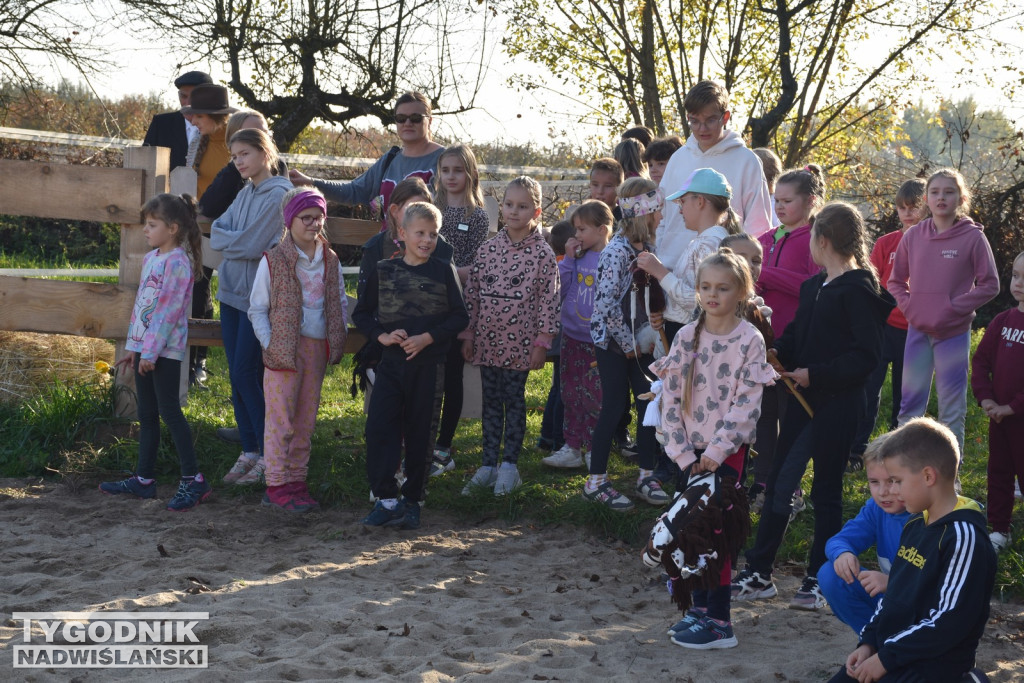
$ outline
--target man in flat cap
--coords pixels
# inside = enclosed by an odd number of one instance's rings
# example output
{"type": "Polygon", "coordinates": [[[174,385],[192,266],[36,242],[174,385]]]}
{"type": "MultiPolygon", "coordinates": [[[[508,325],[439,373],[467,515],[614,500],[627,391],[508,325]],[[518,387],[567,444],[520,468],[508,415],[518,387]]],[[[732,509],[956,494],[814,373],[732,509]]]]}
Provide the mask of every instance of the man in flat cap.
{"type": "MultiPolygon", "coordinates": [[[[173,112],[155,115],[152,120],[143,141],[143,146],[159,146],[171,148],[170,163],[171,169],[186,165],[190,141],[199,139],[200,132],[180,110],[173,112]]],[[[174,82],[181,108],[189,106],[192,91],[197,85],[214,83],[208,74],[198,71],[189,71],[179,76],[174,82]]]]}

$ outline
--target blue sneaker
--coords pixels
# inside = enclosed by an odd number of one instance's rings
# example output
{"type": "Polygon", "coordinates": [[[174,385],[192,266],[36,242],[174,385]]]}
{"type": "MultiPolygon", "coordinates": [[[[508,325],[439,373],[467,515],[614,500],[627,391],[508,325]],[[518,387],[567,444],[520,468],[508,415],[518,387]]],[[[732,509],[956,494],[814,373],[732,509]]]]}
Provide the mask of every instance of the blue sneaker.
{"type": "Polygon", "coordinates": [[[405,512],[400,525],[401,529],[418,529],[420,525],[420,503],[415,501],[404,500],[405,512]]]}
{"type": "Polygon", "coordinates": [[[212,492],[212,487],[200,472],[194,477],[180,479],[178,490],[166,506],[166,510],[180,512],[190,510],[208,498],[212,492]]]}
{"type": "MultiPolygon", "coordinates": [[[[379,499],[371,511],[362,521],[363,526],[379,526],[383,527],[400,526],[404,522],[406,513],[406,504],[402,498],[393,510],[388,510],[379,499]]],[[[418,520],[418,508],[417,510],[417,522],[418,520]]]]}
{"type": "Polygon", "coordinates": [[[677,633],[670,638],[672,642],[682,647],[692,649],[725,649],[737,646],[738,642],[733,633],[731,623],[722,624],[711,618],[705,616],[687,630],[677,633]]]}
{"type": "Polygon", "coordinates": [[[689,629],[703,618],[707,612],[696,608],[690,608],[682,619],[669,628],[667,634],[671,636],[689,629]]]}
{"type": "Polygon", "coordinates": [[[115,482],[104,482],[99,485],[99,490],[105,494],[112,495],[128,494],[139,498],[148,499],[154,498],[156,494],[156,482],[154,480],[147,484],[141,482],[137,474],[124,480],[115,482]]]}

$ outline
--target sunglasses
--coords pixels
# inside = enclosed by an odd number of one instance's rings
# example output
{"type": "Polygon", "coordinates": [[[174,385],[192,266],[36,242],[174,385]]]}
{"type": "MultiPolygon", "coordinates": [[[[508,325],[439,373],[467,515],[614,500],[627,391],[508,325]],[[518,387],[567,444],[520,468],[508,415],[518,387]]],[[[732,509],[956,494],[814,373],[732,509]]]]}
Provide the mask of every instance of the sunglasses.
{"type": "Polygon", "coordinates": [[[315,215],[297,216],[302,222],[304,226],[308,227],[315,224],[323,224],[325,221],[325,216],[319,214],[315,215]]]}
{"type": "Polygon", "coordinates": [[[402,114],[395,115],[395,122],[400,125],[409,122],[416,124],[421,124],[426,117],[422,114],[417,113],[410,115],[400,115],[402,114]]]}

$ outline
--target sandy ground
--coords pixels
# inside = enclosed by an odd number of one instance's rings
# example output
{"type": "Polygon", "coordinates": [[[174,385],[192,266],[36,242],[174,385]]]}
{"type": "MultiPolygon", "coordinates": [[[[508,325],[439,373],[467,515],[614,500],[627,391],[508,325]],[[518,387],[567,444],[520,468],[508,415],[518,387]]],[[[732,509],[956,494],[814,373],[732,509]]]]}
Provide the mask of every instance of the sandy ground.
{"type": "MultiPolygon", "coordinates": [[[[447,681],[485,678],[492,680],[822,681],[836,671],[855,642],[854,634],[825,610],[816,614],[785,609],[798,579],[780,576],[780,598],[733,606],[738,648],[701,652],[670,645],[664,630],[678,618],[655,574],[641,565],[637,548],[589,537],[573,527],[543,528],[488,521],[472,524],[424,510],[422,528],[415,532],[363,530],[357,512],[333,510],[301,518],[217,495],[191,514],[165,512],[162,502],[112,499],[87,486],[76,492],[62,485],[0,481],[0,680],[79,681],[138,678],[139,670],[12,669],[12,646],[22,642],[21,624],[10,619],[13,611],[206,611],[211,615],[195,632],[209,649],[210,668],[200,674],[179,670],[147,670],[146,680],[198,679],[218,681],[348,679],[447,681]]],[[[997,681],[1021,680],[1024,675],[1024,605],[993,605],[993,619],[980,646],[979,665],[997,681]]]]}

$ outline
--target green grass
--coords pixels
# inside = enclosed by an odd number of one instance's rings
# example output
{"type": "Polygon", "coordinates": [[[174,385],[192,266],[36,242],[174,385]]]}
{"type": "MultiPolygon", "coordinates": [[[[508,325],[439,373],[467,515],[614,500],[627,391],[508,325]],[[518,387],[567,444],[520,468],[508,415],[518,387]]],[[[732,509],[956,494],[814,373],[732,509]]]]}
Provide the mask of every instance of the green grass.
{"type": "MultiPolygon", "coordinates": [[[[579,528],[637,545],[645,539],[658,511],[641,503],[632,513],[616,513],[581,500],[579,493],[586,479],[583,471],[553,471],[539,463],[544,454],[534,448],[551,374],[550,367],[531,374],[527,387],[528,431],[519,465],[525,486],[500,500],[485,492],[465,498],[459,493],[481,460],[480,420],[463,420],[455,438],[457,469],[430,482],[425,516],[441,512],[472,523],[500,520],[537,525],[564,525],[568,534],[579,528]]],[[[129,435],[95,441],[96,430],[111,425],[111,392],[89,387],[56,387],[48,394],[17,407],[0,406],[0,476],[20,476],[43,473],[46,467],[97,477],[134,469],[138,443],[129,435]]],[[[351,357],[328,370],[310,460],[309,481],[312,493],[325,505],[360,510],[369,510],[364,457],[362,396],[350,397],[351,357]]],[[[193,429],[201,469],[218,483],[237,458],[239,447],[217,440],[215,429],[234,424],[225,357],[221,347],[210,349],[208,391],[193,391],[185,412],[193,429]]],[[[962,472],[963,494],[983,502],[986,496],[987,421],[978,407],[970,400],[966,436],[966,456],[962,472]]],[[[1001,555],[996,594],[1004,599],[1024,597],[1024,518],[1024,508],[1018,503],[1013,517],[1018,534],[1011,549],[1001,555]]],[[[804,512],[792,524],[778,557],[781,570],[804,565],[813,531],[813,514],[804,512]]],[[[845,478],[845,518],[853,517],[869,493],[863,472],[845,478]]],[[[630,491],[636,474],[636,467],[613,455],[609,464],[610,478],[621,490],[630,491]]],[[[165,430],[158,458],[159,477],[166,480],[177,476],[177,459],[165,430]]],[[[239,505],[255,504],[260,494],[256,488],[218,487],[218,494],[236,498],[239,505]]],[[[888,415],[891,395],[887,379],[879,414],[888,415]]],[[[810,487],[810,472],[804,480],[805,491],[810,487]]],[[[934,398],[930,413],[935,414],[934,398]]]]}

